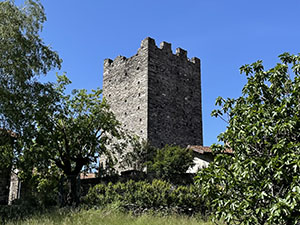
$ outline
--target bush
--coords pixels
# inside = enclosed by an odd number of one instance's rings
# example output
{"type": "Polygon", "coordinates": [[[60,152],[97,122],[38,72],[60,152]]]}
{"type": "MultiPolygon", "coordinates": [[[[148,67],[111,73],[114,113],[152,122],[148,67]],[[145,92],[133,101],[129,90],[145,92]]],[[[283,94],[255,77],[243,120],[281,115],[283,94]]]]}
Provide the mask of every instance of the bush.
{"type": "MultiPolygon", "coordinates": [[[[32,169],[24,168],[23,164],[22,171],[21,169],[19,177],[22,181],[22,185],[21,190],[22,190],[21,197],[22,201],[27,201],[29,198],[33,206],[37,206],[43,208],[48,208],[53,206],[57,206],[59,203],[59,189],[62,184],[60,184],[61,176],[59,169],[54,165],[50,166],[52,167],[41,169],[39,172],[36,168],[32,169]]],[[[15,202],[12,203],[15,204],[15,202]]]]}
{"type": "Polygon", "coordinates": [[[11,220],[18,220],[23,219],[36,213],[41,211],[41,208],[36,207],[32,200],[24,201],[20,201],[20,200],[16,202],[16,205],[0,205],[0,215],[1,221],[0,219],[0,224],[5,224],[6,221],[11,220]]]}
{"type": "Polygon", "coordinates": [[[186,172],[190,167],[194,166],[193,158],[194,159],[192,150],[179,147],[181,146],[173,146],[165,145],[163,148],[159,149],[152,146],[149,143],[141,141],[134,136],[131,141],[132,151],[127,152],[122,158],[120,163],[122,167],[126,168],[130,167],[138,171],[147,171],[148,178],[153,179],[159,179],[163,180],[170,181],[175,184],[179,184],[192,183],[190,177],[186,176],[186,172]]]}
{"type": "Polygon", "coordinates": [[[131,180],[125,183],[118,183],[114,184],[110,183],[106,185],[104,184],[99,184],[91,188],[88,194],[84,197],[82,202],[90,206],[96,206],[104,208],[113,203],[118,203],[120,208],[138,213],[151,210],[156,210],[168,212],[173,212],[189,214],[193,214],[204,211],[204,204],[202,200],[198,189],[194,185],[186,186],[174,186],[168,182],[160,180],[155,180],[151,183],[144,181],[135,182],[131,180]]]}
{"type": "Polygon", "coordinates": [[[194,165],[193,158],[194,158],[191,150],[179,147],[180,146],[169,146],[167,145],[161,149],[157,149],[153,156],[153,158],[147,162],[147,171],[153,174],[155,178],[170,181],[177,180],[181,175],[185,175],[188,168],[194,165]]]}

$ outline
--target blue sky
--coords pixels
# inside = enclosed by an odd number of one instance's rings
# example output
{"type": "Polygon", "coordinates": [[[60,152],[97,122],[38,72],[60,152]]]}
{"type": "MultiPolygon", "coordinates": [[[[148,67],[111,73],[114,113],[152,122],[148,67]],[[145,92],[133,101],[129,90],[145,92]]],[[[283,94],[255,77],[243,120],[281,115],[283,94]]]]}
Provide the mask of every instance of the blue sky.
{"type": "Polygon", "coordinates": [[[178,47],[186,49],[190,58],[195,56],[201,59],[202,75],[202,92],[204,132],[204,145],[210,145],[217,141],[217,135],[226,129],[226,124],[222,120],[210,117],[211,111],[215,108],[214,103],[217,96],[228,97],[237,97],[241,95],[241,90],[246,81],[245,77],[239,74],[239,67],[247,63],[251,63],[259,59],[263,60],[265,67],[269,68],[278,62],[277,56],[284,52],[299,53],[300,37],[300,0],[294,0],[226,0],[147,0],[86,0],[41,0],[46,12],[48,20],[45,24],[42,36],[46,44],[50,44],[59,54],[63,61],[62,71],[52,71],[44,78],[51,81],[55,81],[55,72],[67,72],[68,77],[73,81],[71,88],[84,88],[89,90],[102,86],[103,59],[108,58],[114,58],[119,55],[130,57],[136,53],[141,41],[148,36],[156,40],[157,45],[163,41],[172,43],[173,52],[178,47]]]}

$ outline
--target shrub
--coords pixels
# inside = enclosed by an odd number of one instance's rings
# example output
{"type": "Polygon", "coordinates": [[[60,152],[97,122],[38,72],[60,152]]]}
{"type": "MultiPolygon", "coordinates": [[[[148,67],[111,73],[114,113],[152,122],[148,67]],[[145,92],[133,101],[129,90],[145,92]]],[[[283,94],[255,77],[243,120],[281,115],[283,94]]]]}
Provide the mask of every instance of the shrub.
{"type": "MultiPolygon", "coordinates": [[[[23,164],[19,176],[20,181],[21,179],[22,184],[21,191],[22,189],[21,197],[22,201],[31,202],[35,206],[43,208],[48,208],[53,206],[57,206],[59,203],[59,191],[61,184],[60,185],[61,175],[59,169],[54,165],[48,168],[44,168],[39,171],[35,168],[34,169],[30,168],[24,168],[23,164]],[[30,199],[30,201],[27,200],[30,199]]],[[[12,203],[15,204],[15,202],[12,203]]],[[[19,204],[21,203],[16,203],[19,204]]]]}
{"type": "Polygon", "coordinates": [[[181,146],[173,146],[165,145],[163,148],[159,149],[152,146],[149,143],[141,141],[134,136],[131,140],[132,151],[127,152],[122,158],[120,162],[121,166],[125,168],[129,167],[139,171],[147,171],[148,178],[153,179],[160,179],[168,181],[172,181],[172,183],[178,184],[191,183],[191,179],[185,175],[188,168],[193,166],[194,164],[193,160],[194,158],[192,150],[179,147],[181,146]]]}
{"type": "Polygon", "coordinates": [[[156,210],[168,212],[174,212],[190,214],[201,212],[204,210],[204,205],[199,192],[198,188],[193,185],[187,186],[174,186],[168,182],[160,180],[154,180],[150,183],[143,181],[135,182],[131,180],[125,183],[118,183],[114,184],[110,183],[106,185],[104,184],[99,184],[91,188],[88,194],[84,197],[82,202],[90,206],[95,206],[104,208],[111,204],[118,202],[120,208],[138,213],[150,210],[156,210]]]}
{"type": "Polygon", "coordinates": [[[31,202],[34,201],[30,199],[26,201],[20,201],[22,200],[17,201],[15,205],[0,205],[0,224],[5,224],[6,221],[11,220],[18,220],[23,219],[34,214],[38,212],[40,212],[43,210],[40,208],[36,207],[35,203],[31,202]]]}
{"type": "Polygon", "coordinates": [[[148,172],[152,173],[155,178],[170,181],[177,180],[180,176],[185,174],[189,167],[194,165],[193,160],[193,155],[191,150],[179,147],[180,146],[169,146],[167,145],[161,149],[157,149],[152,159],[147,162],[147,166],[148,172]]]}

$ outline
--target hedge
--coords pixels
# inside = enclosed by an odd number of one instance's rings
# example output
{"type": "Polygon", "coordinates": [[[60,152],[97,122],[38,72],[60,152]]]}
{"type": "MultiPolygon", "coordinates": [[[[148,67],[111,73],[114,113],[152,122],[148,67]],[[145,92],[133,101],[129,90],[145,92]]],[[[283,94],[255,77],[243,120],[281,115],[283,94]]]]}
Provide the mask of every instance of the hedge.
{"type": "Polygon", "coordinates": [[[83,203],[89,206],[106,207],[111,204],[116,203],[123,209],[138,212],[142,212],[150,210],[170,211],[178,213],[193,214],[205,211],[204,203],[200,195],[199,189],[195,185],[183,186],[175,186],[165,181],[159,180],[154,180],[150,183],[145,181],[136,182],[131,180],[125,183],[117,183],[99,184],[91,188],[86,196],[82,200],[83,203]]]}

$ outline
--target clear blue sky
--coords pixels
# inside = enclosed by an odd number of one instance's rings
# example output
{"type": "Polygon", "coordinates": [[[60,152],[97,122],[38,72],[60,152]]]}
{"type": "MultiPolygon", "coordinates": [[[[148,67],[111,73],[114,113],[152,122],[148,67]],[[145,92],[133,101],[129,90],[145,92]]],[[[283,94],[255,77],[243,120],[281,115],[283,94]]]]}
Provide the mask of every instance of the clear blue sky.
{"type": "MultiPolygon", "coordinates": [[[[244,64],[253,62],[261,58],[268,69],[279,61],[277,56],[285,51],[296,54],[300,52],[300,0],[294,0],[164,0],[86,0],[41,0],[46,12],[48,20],[45,24],[42,36],[46,44],[50,44],[59,54],[63,61],[61,73],[65,71],[73,83],[71,88],[84,88],[89,90],[98,87],[102,87],[103,60],[108,57],[113,59],[118,55],[129,57],[135,54],[141,42],[145,37],[150,36],[156,40],[157,46],[163,40],[171,43],[174,51],[178,46],[187,50],[190,58],[195,56],[201,59],[202,73],[202,90],[204,133],[204,145],[210,145],[217,141],[217,135],[226,129],[226,125],[222,120],[210,117],[211,111],[215,108],[214,103],[217,96],[228,97],[239,97],[246,80],[244,76],[239,74],[239,67],[244,64]]],[[[55,80],[55,71],[51,71],[45,79],[55,80]]]]}

